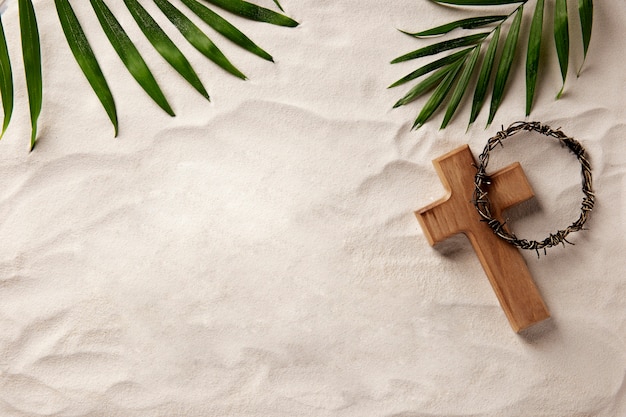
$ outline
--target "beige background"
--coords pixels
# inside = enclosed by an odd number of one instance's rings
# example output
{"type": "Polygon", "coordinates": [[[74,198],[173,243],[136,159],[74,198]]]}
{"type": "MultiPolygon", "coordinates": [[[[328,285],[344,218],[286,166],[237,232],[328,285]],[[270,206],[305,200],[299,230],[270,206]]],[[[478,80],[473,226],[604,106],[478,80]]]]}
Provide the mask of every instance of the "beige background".
{"type": "MultiPolygon", "coordinates": [[[[42,33],[45,93],[39,147],[28,154],[29,120],[19,50],[16,2],[3,15],[16,73],[16,107],[12,125],[0,145],[0,408],[1,416],[265,416],[411,417],[442,416],[626,416],[626,307],[625,258],[626,106],[623,58],[626,10],[620,2],[597,2],[591,51],[580,78],[574,75],[581,61],[580,41],[572,39],[572,66],[563,99],[555,102],[560,75],[554,58],[545,59],[532,118],[561,128],[587,146],[594,169],[597,205],[586,231],[571,238],[576,245],[551,250],[547,256],[524,255],[554,318],[520,337],[511,331],[475,255],[464,238],[454,239],[435,249],[429,247],[412,213],[444,193],[430,160],[466,142],[477,153],[499,128],[523,117],[524,69],[517,70],[493,126],[484,131],[486,108],[466,134],[467,101],[450,127],[440,132],[441,113],[416,133],[409,130],[420,104],[390,109],[407,88],[387,90],[386,86],[415,68],[414,63],[389,66],[388,61],[423,44],[394,30],[419,30],[469,15],[422,0],[378,1],[283,0],[283,7],[302,24],[294,30],[234,20],[277,59],[274,65],[220,43],[227,54],[251,79],[245,83],[226,74],[182,42],[181,37],[160,19],[194,64],[213,99],[209,104],[168,68],[139,32],[120,1],[109,2],[141,49],[178,115],[169,119],[135,84],[102,34],[86,2],[73,2],[103,65],[117,101],[121,126],[118,139],[67,48],[51,1],[35,1],[42,33]]],[[[493,167],[520,159],[538,197],[511,214],[519,235],[538,238],[573,221],[581,200],[579,168],[573,156],[555,144],[530,135],[513,140],[492,158],[493,167]]]]}

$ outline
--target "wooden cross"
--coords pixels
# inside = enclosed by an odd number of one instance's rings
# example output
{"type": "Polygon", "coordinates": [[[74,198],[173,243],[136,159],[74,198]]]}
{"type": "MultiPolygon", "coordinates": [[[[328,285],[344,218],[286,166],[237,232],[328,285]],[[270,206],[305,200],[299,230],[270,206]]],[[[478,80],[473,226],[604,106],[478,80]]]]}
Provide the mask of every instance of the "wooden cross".
{"type": "MultiPolygon", "coordinates": [[[[415,213],[430,244],[434,245],[457,233],[464,233],[469,239],[488,277],[502,307],[513,329],[517,332],[549,317],[549,313],[535,285],[522,256],[517,248],[498,237],[486,223],[482,222],[472,202],[476,170],[474,158],[469,147],[465,145],[434,160],[433,164],[447,192],[446,196],[415,213]]],[[[515,163],[491,175],[489,194],[492,215],[501,220],[501,213],[506,209],[533,197],[533,192],[519,163],[515,163]]]]}

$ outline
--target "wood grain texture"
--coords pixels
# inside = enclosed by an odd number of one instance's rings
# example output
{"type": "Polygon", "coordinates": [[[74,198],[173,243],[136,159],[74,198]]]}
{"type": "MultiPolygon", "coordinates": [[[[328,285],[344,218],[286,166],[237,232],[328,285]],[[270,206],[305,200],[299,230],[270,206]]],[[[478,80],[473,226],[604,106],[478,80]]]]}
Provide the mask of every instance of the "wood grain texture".
{"type": "MultiPolygon", "coordinates": [[[[549,313],[529,272],[526,264],[518,249],[496,236],[486,223],[482,222],[472,202],[476,169],[474,158],[468,145],[464,145],[434,160],[433,164],[446,190],[446,195],[441,199],[423,208],[415,213],[430,244],[434,245],[458,233],[463,233],[468,237],[488,277],[500,303],[513,329],[518,332],[549,317],[549,313]]],[[[491,175],[492,183],[489,189],[489,196],[494,217],[501,219],[502,211],[533,197],[533,192],[519,163],[515,163],[491,175]]]]}

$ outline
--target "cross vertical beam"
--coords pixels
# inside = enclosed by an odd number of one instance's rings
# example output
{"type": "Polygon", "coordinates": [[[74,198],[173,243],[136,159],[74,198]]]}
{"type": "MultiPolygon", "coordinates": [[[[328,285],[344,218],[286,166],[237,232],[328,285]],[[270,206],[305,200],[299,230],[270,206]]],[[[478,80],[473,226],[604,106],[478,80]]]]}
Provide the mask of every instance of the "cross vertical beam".
{"type": "MultiPolygon", "coordinates": [[[[476,169],[474,158],[468,145],[464,145],[434,160],[433,164],[446,190],[446,196],[415,213],[430,244],[433,245],[459,233],[465,234],[470,241],[487,275],[501,305],[513,329],[518,332],[549,317],[549,313],[529,272],[526,264],[518,249],[496,236],[488,225],[481,220],[472,202],[476,169]]],[[[533,197],[533,192],[520,165],[516,163],[501,170],[491,176],[492,181],[489,190],[492,212],[495,218],[500,218],[502,211],[533,197]]]]}

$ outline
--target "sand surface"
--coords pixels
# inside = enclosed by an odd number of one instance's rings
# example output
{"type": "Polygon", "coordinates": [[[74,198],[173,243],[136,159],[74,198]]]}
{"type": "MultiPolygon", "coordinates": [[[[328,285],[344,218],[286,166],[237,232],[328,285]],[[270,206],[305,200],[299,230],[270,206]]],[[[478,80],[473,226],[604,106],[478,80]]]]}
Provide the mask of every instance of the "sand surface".
{"type": "MultiPolygon", "coordinates": [[[[553,317],[520,336],[512,331],[469,243],[462,236],[431,249],[412,212],[440,198],[445,193],[430,160],[467,142],[476,154],[499,128],[524,117],[524,73],[519,67],[493,125],[485,131],[486,108],[466,134],[469,102],[462,104],[460,117],[440,132],[441,114],[417,132],[409,130],[420,103],[392,110],[392,105],[408,88],[386,90],[386,86],[415,68],[413,63],[389,66],[390,59],[423,45],[395,29],[418,30],[468,15],[424,0],[376,1],[282,0],[287,13],[302,23],[292,30],[234,19],[237,24],[275,57],[275,65],[240,51],[221,41],[223,49],[250,79],[245,82],[232,78],[189,47],[162,17],[158,19],[191,60],[212,97],[209,104],[173,72],[144,39],[120,1],[108,1],[145,56],[178,116],[170,119],[134,83],[99,29],[89,33],[117,101],[121,128],[118,139],[70,54],[50,0],[35,1],[42,37],[45,89],[39,146],[29,155],[30,126],[18,37],[17,2],[10,2],[3,18],[16,73],[16,106],[12,124],[0,145],[0,413],[4,417],[48,416],[203,417],[207,416],[312,417],[556,416],[626,417],[626,101],[623,62],[626,10],[620,2],[596,2],[594,35],[587,62],[578,80],[575,73],[581,62],[580,41],[572,39],[572,64],[564,96],[556,103],[560,75],[554,58],[545,59],[532,118],[560,128],[586,145],[593,165],[597,204],[586,230],[571,237],[574,246],[552,249],[547,256],[523,254],[553,317]]],[[[538,197],[510,214],[519,235],[540,238],[574,220],[581,200],[579,167],[572,155],[556,144],[528,134],[494,153],[493,167],[520,160],[538,197]]],[[[87,2],[72,2],[85,25],[98,26],[87,2]]]]}

